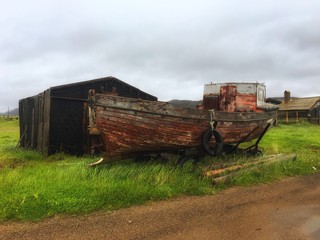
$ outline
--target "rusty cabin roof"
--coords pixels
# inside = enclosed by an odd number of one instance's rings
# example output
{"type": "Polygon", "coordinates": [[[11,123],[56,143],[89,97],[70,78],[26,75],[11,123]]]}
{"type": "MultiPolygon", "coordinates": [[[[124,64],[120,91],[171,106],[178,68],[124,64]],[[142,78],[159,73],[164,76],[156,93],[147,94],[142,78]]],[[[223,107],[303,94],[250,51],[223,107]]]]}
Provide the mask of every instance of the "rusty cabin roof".
{"type": "Polygon", "coordinates": [[[316,103],[320,101],[320,96],[316,96],[318,97],[313,97],[301,98],[291,99],[288,103],[284,103],[284,102],[279,105],[279,111],[283,111],[300,110],[310,110],[316,103]]]}

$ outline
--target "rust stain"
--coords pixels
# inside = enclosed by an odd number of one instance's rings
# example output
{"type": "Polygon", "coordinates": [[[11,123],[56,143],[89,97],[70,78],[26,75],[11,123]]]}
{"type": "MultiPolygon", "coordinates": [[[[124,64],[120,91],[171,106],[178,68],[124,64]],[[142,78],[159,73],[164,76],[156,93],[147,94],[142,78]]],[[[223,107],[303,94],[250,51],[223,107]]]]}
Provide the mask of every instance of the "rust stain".
{"type": "Polygon", "coordinates": [[[221,111],[232,112],[263,112],[258,107],[260,103],[259,101],[264,102],[265,98],[265,92],[264,85],[254,83],[248,84],[235,83],[231,84],[214,84],[208,86],[209,90],[204,94],[203,99],[203,106],[200,108],[207,109],[213,109],[221,111]]]}
{"type": "MultiPolygon", "coordinates": [[[[202,149],[204,133],[210,128],[210,122],[213,123],[214,128],[221,136],[223,144],[235,144],[244,139],[248,141],[259,137],[264,130],[266,126],[271,123],[275,113],[271,112],[264,112],[260,113],[249,111],[237,112],[237,107],[251,106],[254,99],[254,95],[239,95],[236,86],[228,86],[221,89],[219,99],[219,108],[223,108],[224,111],[216,111],[213,115],[207,110],[181,108],[173,106],[165,102],[141,100],[91,92],[89,102],[91,110],[89,129],[91,133],[97,128],[100,137],[93,140],[93,147],[101,147],[108,158],[115,159],[120,159],[147,153],[154,153],[175,151],[179,151],[193,148],[198,149],[202,149]]],[[[218,102],[216,96],[211,96],[207,100],[209,106],[212,105],[218,106],[218,102]]],[[[211,139],[210,144],[217,144],[218,139],[211,139]]]]}

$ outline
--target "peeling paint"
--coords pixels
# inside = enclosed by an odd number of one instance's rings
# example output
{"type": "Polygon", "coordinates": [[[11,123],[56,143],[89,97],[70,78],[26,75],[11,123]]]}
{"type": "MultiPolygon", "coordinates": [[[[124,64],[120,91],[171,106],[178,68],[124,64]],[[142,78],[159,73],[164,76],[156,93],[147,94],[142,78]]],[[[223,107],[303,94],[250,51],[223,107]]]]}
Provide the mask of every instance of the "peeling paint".
{"type": "MultiPolygon", "coordinates": [[[[101,133],[102,145],[107,159],[120,159],[133,156],[139,156],[139,154],[183,151],[187,149],[195,149],[199,151],[203,148],[204,135],[210,127],[211,122],[214,130],[219,133],[224,144],[236,144],[241,141],[248,141],[258,138],[262,134],[266,127],[272,123],[275,116],[275,112],[247,112],[225,111],[214,111],[212,116],[207,109],[202,110],[198,109],[176,107],[166,102],[155,101],[127,98],[96,93],[93,92],[90,96],[90,108],[94,109],[93,119],[89,125],[89,133],[92,128],[97,128],[101,133]]],[[[237,97],[234,91],[234,87],[229,87],[222,90],[227,94],[231,93],[232,96],[227,100],[236,101],[237,97]]],[[[214,148],[217,143],[217,139],[211,139],[210,143],[214,148]]]]}

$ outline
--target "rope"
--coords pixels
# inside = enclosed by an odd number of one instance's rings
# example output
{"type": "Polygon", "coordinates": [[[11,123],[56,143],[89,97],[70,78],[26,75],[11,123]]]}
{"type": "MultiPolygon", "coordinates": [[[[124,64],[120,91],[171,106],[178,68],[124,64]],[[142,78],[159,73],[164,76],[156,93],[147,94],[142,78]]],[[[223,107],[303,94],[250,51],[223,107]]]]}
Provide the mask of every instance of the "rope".
{"type": "Polygon", "coordinates": [[[215,114],[214,109],[210,109],[212,110],[209,110],[210,114],[210,124],[209,122],[212,132],[214,128],[213,126],[215,121],[214,120],[215,114]]]}

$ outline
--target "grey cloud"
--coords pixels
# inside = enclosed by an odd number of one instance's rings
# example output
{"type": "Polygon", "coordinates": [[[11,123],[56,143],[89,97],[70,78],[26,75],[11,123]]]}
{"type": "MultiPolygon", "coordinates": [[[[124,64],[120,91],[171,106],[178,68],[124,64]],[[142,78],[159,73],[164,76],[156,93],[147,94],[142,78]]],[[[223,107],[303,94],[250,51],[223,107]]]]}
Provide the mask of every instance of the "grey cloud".
{"type": "Polygon", "coordinates": [[[17,94],[14,98],[5,96],[8,91],[2,90],[0,97],[0,112],[8,106],[17,106],[18,99],[38,93],[51,86],[112,75],[157,96],[162,100],[169,100],[173,98],[200,99],[204,83],[219,81],[259,81],[267,83],[268,96],[282,95],[284,90],[292,90],[296,96],[320,95],[320,90],[317,83],[320,73],[319,61],[320,53],[319,41],[320,37],[318,30],[320,3],[316,1],[235,1],[165,1],[153,2],[141,0],[129,1],[66,1],[31,1],[21,3],[17,8],[14,0],[7,3],[0,3],[1,10],[6,8],[5,14],[0,16],[1,37],[0,42],[0,72],[4,89],[16,89],[17,94]]]}

